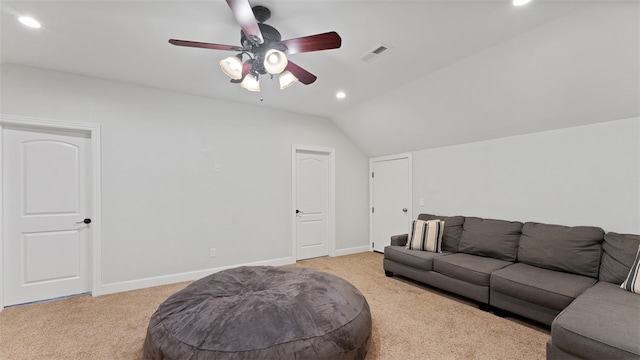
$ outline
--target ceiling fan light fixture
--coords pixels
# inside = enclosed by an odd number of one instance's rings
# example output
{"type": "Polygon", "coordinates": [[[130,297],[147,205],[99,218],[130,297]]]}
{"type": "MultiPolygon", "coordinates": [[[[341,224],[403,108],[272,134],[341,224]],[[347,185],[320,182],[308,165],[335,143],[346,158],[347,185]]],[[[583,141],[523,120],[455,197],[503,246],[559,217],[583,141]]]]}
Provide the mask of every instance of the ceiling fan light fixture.
{"type": "Polygon", "coordinates": [[[280,89],[282,90],[288,87],[297,82],[298,82],[299,79],[289,71],[285,70],[279,75],[279,79],[280,89]]]}
{"type": "Polygon", "coordinates": [[[269,74],[271,79],[275,75],[284,74],[279,80],[281,90],[298,81],[305,85],[313,84],[318,77],[292,62],[288,61],[286,53],[290,55],[301,53],[341,48],[342,40],[338,33],[334,31],[283,40],[279,31],[273,27],[264,23],[270,17],[271,13],[269,9],[263,6],[251,6],[248,0],[226,0],[238,24],[241,28],[240,39],[241,46],[172,39],[168,42],[173,45],[186,47],[228,51],[235,51],[238,55],[226,58],[219,62],[222,71],[232,79],[231,83],[238,84],[251,91],[260,91],[259,76],[269,74]],[[242,63],[245,54],[249,59],[242,63]]]}
{"type": "Polygon", "coordinates": [[[275,49],[271,49],[266,52],[264,59],[264,68],[268,73],[273,74],[279,74],[283,72],[287,65],[288,61],[286,55],[281,51],[275,49]]]}
{"type": "Polygon", "coordinates": [[[224,59],[219,62],[221,69],[226,75],[233,79],[238,80],[242,79],[242,70],[243,66],[242,62],[241,55],[236,55],[234,56],[230,56],[224,59]]]}
{"type": "Polygon", "coordinates": [[[241,86],[249,91],[258,92],[260,91],[260,85],[257,76],[256,76],[252,74],[247,74],[244,79],[241,83],[241,86]]]}

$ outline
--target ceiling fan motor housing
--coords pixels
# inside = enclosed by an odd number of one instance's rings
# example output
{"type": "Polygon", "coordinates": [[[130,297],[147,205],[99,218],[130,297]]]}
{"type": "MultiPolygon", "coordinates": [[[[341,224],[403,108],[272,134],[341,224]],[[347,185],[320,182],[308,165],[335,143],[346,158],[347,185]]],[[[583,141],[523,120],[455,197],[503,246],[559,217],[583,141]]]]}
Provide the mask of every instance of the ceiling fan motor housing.
{"type": "MultiPolygon", "coordinates": [[[[254,42],[241,31],[241,44],[248,52],[253,53],[254,57],[252,64],[252,72],[263,75],[267,73],[263,66],[266,52],[272,49],[276,49],[286,53],[287,48],[284,44],[279,44],[282,38],[278,30],[271,26],[261,22],[258,23],[264,42],[261,44],[254,42]]],[[[253,8],[256,14],[256,8],[262,8],[269,12],[270,16],[270,12],[266,7],[257,6],[253,8]]],[[[255,15],[258,20],[262,19],[255,15]]]]}
{"type": "Polygon", "coordinates": [[[271,11],[266,7],[258,5],[258,6],[251,7],[255,18],[259,23],[263,23],[271,17],[271,11]]]}
{"type": "Polygon", "coordinates": [[[258,25],[262,34],[264,41],[262,44],[259,44],[254,42],[244,34],[244,33],[241,29],[241,43],[245,49],[249,50],[253,50],[255,48],[261,48],[266,45],[270,45],[281,41],[281,35],[278,30],[271,26],[263,23],[259,23],[258,25]]]}

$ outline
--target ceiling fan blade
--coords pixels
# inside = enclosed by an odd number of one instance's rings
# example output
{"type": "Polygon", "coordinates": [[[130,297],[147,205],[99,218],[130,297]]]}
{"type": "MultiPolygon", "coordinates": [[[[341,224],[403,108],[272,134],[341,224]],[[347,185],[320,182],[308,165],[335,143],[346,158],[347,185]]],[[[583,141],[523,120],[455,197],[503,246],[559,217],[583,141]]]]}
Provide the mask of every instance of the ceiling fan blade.
{"type": "Polygon", "coordinates": [[[242,74],[241,80],[240,78],[239,80],[233,79],[231,81],[231,83],[240,83],[244,80],[245,76],[249,73],[252,68],[252,65],[249,59],[243,63],[242,74]]]}
{"type": "Polygon", "coordinates": [[[289,61],[285,69],[290,71],[302,84],[308,85],[316,81],[317,77],[306,70],[295,64],[289,61]]]}
{"type": "Polygon", "coordinates": [[[328,32],[325,33],[313,35],[281,41],[280,44],[283,44],[288,47],[287,54],[292,54],[315,51],[341,48],[341,38],[337,32],[328,32]]]}
{"type": "Polygon", "coordinates": [[[181,40],[171,39],[168,42],[174,45],[181,46],[201,48],[212,49],[217,50],[240,51],[244,50],[242,47],[229,45],[217,44],[198,42],[181,40]]]}
{"type": "Polygon", "coordinates": [[[252,41],[261,44],[264,42],[261,31],[259,27],[251,6],[247,0],[226,0],[237,22],[241,27],[246,37],[252,41]]]}

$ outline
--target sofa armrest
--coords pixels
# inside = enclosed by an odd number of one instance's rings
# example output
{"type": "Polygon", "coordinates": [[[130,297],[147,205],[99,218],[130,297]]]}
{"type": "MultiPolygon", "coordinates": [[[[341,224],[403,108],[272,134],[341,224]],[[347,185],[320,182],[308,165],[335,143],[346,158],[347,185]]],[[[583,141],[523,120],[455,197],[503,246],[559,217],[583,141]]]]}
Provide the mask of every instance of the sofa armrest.
{"type": "Polygon", "coordinates": [[[400,246],[405,246],[408,240],[408,234],[402,234],[398,235],[395,235],[391,236],[391,245],[400,246]]]}

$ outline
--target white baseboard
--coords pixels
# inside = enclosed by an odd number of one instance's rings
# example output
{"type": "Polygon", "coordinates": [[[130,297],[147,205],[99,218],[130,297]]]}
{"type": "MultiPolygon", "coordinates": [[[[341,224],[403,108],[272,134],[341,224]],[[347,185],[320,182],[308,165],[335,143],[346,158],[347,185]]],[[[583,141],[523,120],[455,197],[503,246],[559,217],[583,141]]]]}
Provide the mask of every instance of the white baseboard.
{"type": "Polygon", "coordinates": [[[343,249],[336,249],[334,253],[336,257],[337,256],[341,256],[359,253],[365,252],[369,252],[372,250],[371,249],[370,245],[363,245],[365,246],[361,246],[343,249]]]}
{"type": "Polygon", "coordinates": [[[232,265],[215,268],[206,269],[189,272],[159,276],[133,280],[104,284],[99,289],[99,293],[94,293],[93,296],[103,295],[146,288],[155,286],[166,285],[179,282],[188,281],[194,281],[214,273],[219,272],[224,270],[241,266],[278,266],[292,264],[296,262],[291,256],[286,258],[282,258],[243,264],[232,265]]]}

